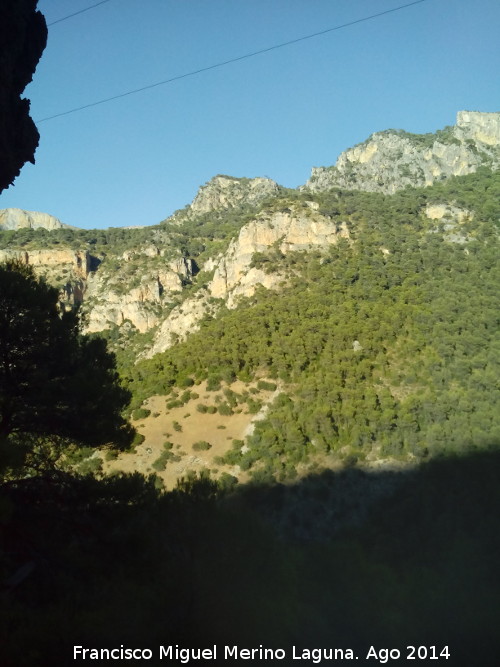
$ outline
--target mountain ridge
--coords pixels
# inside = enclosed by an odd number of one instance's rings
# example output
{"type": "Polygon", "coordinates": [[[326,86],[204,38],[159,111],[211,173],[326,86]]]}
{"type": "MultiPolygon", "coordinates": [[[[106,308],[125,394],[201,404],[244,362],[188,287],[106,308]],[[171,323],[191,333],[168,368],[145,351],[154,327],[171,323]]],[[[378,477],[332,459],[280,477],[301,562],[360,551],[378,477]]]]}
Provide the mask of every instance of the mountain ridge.
{"type": "MultiPolygon", "coordinates": [[[[334,166],[314,168],[307,184],[295,190],[285,188],[268,178],[241,178],[218,174],[202,186],[191,203],[159,224],[138,229],[75,230],[49,215],[13,209],[0,210],[0,224],[7,228],[7,247],[0,251],[0,259],[14,259],[31,264],[61,289],[61,303],[66,309],[82,303],[82,320],[85,331],[97,333],[124,326],[145,334],[155,332],[148,348],[140,356],[151,356],[166,349],[198,328],[205,317],[215,317],[221,307],[236,308],[241,299],[250,298],[258,288],[276,289],[287,280],[279,268],[280,260],[290,253],[327,247],[351,236],[349,215],[342,216],[330,202],[326,208],[321,202],[324,195],[331,200],[336,189],[391,194],[410,186],[429,186],[458,174],[475,172],[479,167],[497,168],[500,164],[500,113],[460,111],[457,115],[457,125],[432,134],[414,135],[397,129],[374,133],[364,142],[342,153],[334,166]]],[[[452,228],[465,214],[451,202],[445,202],[444,212],[422,213],[423,217],[450,218],[452,228]]],[[[465,239],[459,232],[451,230],[450,234],[465,239]]]]}
{"type": "Polygon", "coordinates": [[[496,170],[500,164],[500,112],[458,111],[456,124],[434,133],[422,134],[412,134],[402,130],[386,130],[372,134],[367,140],[343,152],[339,157],[335,165],[328,167],[313,167],[310,180],[300,189],[312,191],[323,191],[336,187],[392,194],[398,190],[408,186],[419,187],[428,186],[444,178],[472,173],[480,166],[487,164],[496,170]]]}

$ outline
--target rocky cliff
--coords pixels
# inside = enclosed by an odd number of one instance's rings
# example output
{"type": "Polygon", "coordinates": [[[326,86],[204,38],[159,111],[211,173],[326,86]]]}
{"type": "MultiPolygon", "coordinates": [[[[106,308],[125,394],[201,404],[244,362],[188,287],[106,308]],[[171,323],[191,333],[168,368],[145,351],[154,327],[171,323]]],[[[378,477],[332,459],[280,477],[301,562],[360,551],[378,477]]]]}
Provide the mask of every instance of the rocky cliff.
{"type": "Polygon", "coordinates": [[[291,252],[325,248],[338,242],[340,238],[349,239],[349,233],[345,222],[328,218],[318,213],[315,202],[306,202],[302,205],[291,205],[273,212],[262,212],[251,222],[243,226],[236,238],[231,241],[227,250],[216,257],[208,260],[202,268],[207,272],[213,272],[213,276],[204,289],[198,291],[194,297],[186,299],[182,304],[172,310],[159,328],[147,356],[151,356],[166,349],[198,328],[201,320],[208,315],[213,317],[222,304],[231,309],[237,307],[239,299],[253,295],[259,286],[274,290],[287,278],[278,265],[271,265],[267,271],[252,265],[256,253],[265,253],[273,249],[284,256],[291,252]]]}
{"type": "Polygon", "coordinates": [[[164,309],[172,306],[176,295],[182,291],[183,285],[192,275],[192,262],[182,257],[167,260],[158,248],[156,254],[152,256],[153,247],[149,246],[141,253],[124,253],[121,257],[121,261],[114,259],[90,274],[87,281],[83,311],[85,332],[98,332],[108,329],[114,325],[121,326],[128,322],[140,332],[144,333],[157,325],[165,316],[164,309]]]}
{"type": "MultiPolygon", "coordinates": [[[[348,247],[356,245],[356,220],[338,212],[336,193],[329,193],[330,205],[324,206],[325,196],[317,194],[337,187],[391,193],[408,185],[427,185],[450,176],[471,173],[481,166],[499,167],[500,163],[500,113],[459,112],[456,126],[428,135],[417,135],[391,130],[374,134],[365,142],[343,153],[334,167],[314,169],[311,180],[297,192],[283,188],[268,178],[247,179],[217,176],[200,188],[192,203],[158,226],[133,230],[109,230],[97,233],[67,229],[59,220],[45,214],[10,209],[0,212],[0,229],[20,230],[20,246],[16,247],[11,232],[4,234],[10,247],[0,252],[0,261],[14,258],[30,264],[60,290],[62,304],[67,308],[81,303],[82,322],[85,332],[109,331],[126,348],[134,334],[149,334],[146,338],[138,336],[137,352],[145,356],[151,356],[168,348],[199,328],[204,318],[216,316],[223,306],[234,310],[244,297],[252,297],[258,288],[278,289],[293,275],[284,258],[291,252],[324,251],[344,239],[348,247]],[[36,230],[41,227],[53,230],[49,235],[36,230]],[[99,246],[100,233],[106,237],[99,246]]],[[[475,214],[451,201],[431,201],[421,210],[422,219],[431,232],[444,231],[446,241],[465,245],[470,239],[467,225],[475,214]]],[[[381,246],[380,251],[387,257],[389,250],[381,246]]]]}
{"type": "Polygon", "coordinates": [[[391,193],[409,186],[426,186],[451,176],[463,175],[474,172],[481,166],[500,167],[500,113],[489,113],[462,111],[457,114],[457,124],[432,134],[417,135],[400,130],[389,130],[373,134],[364,142],[342,153],[333,167],[313,167],[311,177],[303,189],[313,191],[324,191],[336,187],[359,190],[391,193]]]}
{"type": "Polygon", "coordinates": [[[37,274],[41,275],[52,285],[58,288],[60,292],[60,302],[62,307],[70,308],[82,303],[86,286],[86,282],[90,272],[91,263],[91,257],[88,251],[80,251],[67,248],[58,248],[42,249],[31,248],[27,249],[12,249],[0,250],[0,263],[6,261],[13,260],[33,266],[37,274]]]}
{"type": "Polygon", "coordinates": [[[197,215],[221,209],[234,208],[242,205],[255,206],[266,198],[275,196],[279,191],[279,185],[269,178],[258,177],[253,179],[243,178],[238,178],[222,175],[217,175],[200,188],[189,208],[191,214],[197,215]]]}
{"type": "Polygon", "coordinates": [[[17,208],[0,209],[0,229],[7,230],[30,229],[45,229],[50,231],[56,229],[66,228],[71,229],[71,227],[63,223],[57,218],[46,213],[39,212],[27,211],[17,208]]]}

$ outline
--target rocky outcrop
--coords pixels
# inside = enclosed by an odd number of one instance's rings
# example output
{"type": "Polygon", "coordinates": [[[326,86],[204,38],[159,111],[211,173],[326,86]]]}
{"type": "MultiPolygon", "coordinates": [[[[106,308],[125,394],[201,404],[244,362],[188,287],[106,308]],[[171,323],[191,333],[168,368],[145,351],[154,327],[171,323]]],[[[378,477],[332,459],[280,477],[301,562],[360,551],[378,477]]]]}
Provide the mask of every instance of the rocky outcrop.
{"type": "Polygon", "coordinates": [[[0,230],[15,230],[27,228],[30,229],[37,229],[42,228],[51,231],[55,229],[68,228],[72,227],[63,223],[58,219],[53,216],[46,213],[27,211],[17,208],[8,208],[0,210],[0,230]]]}
{"type": "Polygon", "coordinates": [[[60,303],[63,308],[70,308],[82,303],[86,285],[90,271],[92,259],[87,251],[76,251],[69,248],[48,249],[12,249],[0,250],[0,263],[7,261],[14,260],[33,266],[36,273],[44,277],[48,283],[58,288],[60,292],[60,303]]]}
{"type": "Polygon", "coordinates": [[[17,0],[13,2],[3,2],[0,7],[0,120],[0,192],[11,184],[19,174],[22,167],[26,162],[34,162],[34,154],[39,142],[39,134],[35,125],[29,114],[30,104],[28,100],[20,98],[26,86],[31,82],[33,74],[46,44],[47,36],[47,28],[43,15],[36,10],[37,0],[17,0]]]}
{"type": "Polygon", "coordinates": [[[287,277],[276,267],[270,273],[252,265],[255,253],[262,253],[274,249],[284,254],[294,251],[305,251],[314,248],[324,248],[336,243],[342,238],[349,239],[349,234],[346,224],[339,220],[333,220],[317,213],[314,206],[305,204],[305,207],[296,206],[271,213],[263,213],[242,228],[237,238],[231,242],[226,252],[208,261],[202,269],[215,272],[206,288],[171,311],[159,328],[152,347],[147,353],[148,358],[167,349],[190,333],[199,329],[200,321],[208,315],[214,316],[222,303],[231,308],[235,308],[240,298],[252,296],[259,286],[275,290],[287,277]]]}
{"type": "MultiPolygon", "coordinates": [[[[108,271],[105,265],[97,271],[90,274],[88,279],[83,310],[84,331],[88,333],[102,331],[114,325],[120,326],[128,321],[139,331],[143,333],[156,326],[164,317],[163,309],[171,303],[174,296],[182,290],[183,282],[190,279],[192,272],[191,262],[180,256],[163,264],[157,262],[149,267],[145,264],[136,266],[133,274],[127,276],[125,266],[116,271],[108,271]]],[[[127,253],[129,261],[133,258],[127,253]]]]}
{"type": "Polygon", "coordinates": [[[468,221],[473,218],[473,212],[459,207],[448,204],[427,204],[425,210],[426,217],[432,220],[449,220],[458,222],[460,224],[468,221]]]}
{"type": "Polygon", "coordinates": [[[297,208],[260,215],[256,220],[244,226],[236,239],[231,242],[227,251],[216,264],[214,276],[210,284],[209,291],[213,297],[226,299],[228,307],[235,307],[238,297],[252,295],[259,284],[269,288],[280,282],[280,277],[275,273],[270,274],[250,265],[256,252],[265,252],[273,246],[283,254],[292,251],[308,250],[314,247],[325,247],[338,242],[339,238],[348,238],[349,234],[345,223],[327,218],[317,213],[314,209],[309,207],[305,209],[297,208]]]}
{"type": "Polygon", "coordinates": [[[500,164],[500,113],[487,113],[462,111],[457,114],[457,125],[432,134],[418,135],[398,130],[389,130],[373,134],[367,141],[346,151],[340,155],[335,166],[313,168],[310,180],[301,189],[313,191],[325,191],[334,187],[391,193],[408,186],[427,186],[445,178],[473,173],[482,165],[498,168],[500,164]]]}
{"type": "Polygon", "coordinates": [[[255,206],[266,198],[275,196],[279,191],[279,186],[272,179],[260,177],[251,179],[245,178],[236,178],[218,174],[203,186],[199,190],[189,209],[190,214],[198,215],[221,209],[235,208],[244,204],[248,206],[255,206]]]}
{"type": "Polygon", "coordinates": [[[161,324],[155,336],[154,342],[151,348],[146,352],[144,356],[149,358],[160,352],[164,351],[179,341],[185,339],[188,334],[198,330],[202,319],[208,316],[215,316],[219,308],[219,304],[215,303],[206,290],[202,290],[194,297],[186,300],[181,304],[173,309],[165,320],[161,324]]]}

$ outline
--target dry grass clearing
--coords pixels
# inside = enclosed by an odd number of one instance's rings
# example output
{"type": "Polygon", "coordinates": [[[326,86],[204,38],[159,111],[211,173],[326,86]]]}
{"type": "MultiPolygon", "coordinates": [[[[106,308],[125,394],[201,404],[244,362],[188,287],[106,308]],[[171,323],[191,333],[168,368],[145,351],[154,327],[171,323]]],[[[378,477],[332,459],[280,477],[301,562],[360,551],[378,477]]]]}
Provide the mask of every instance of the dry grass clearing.
{"type": "Polygon", "coordinates": [[[223,455],[232,448],[233,439],[244,440],[245,436],[251,432],[253,422],[263,417],[268,406],[280,391],[257,390],[257,382],[247,383],[236,381],[229,386],[222,384],[219,391],[207,391],[206,381],[189,388],[200,397],[190,399],[182,406],[167,408],[167,403],[173,400],[171,396],[153,396],[144,403],[143,407],[152,413],[148,416],[133,422],[134,426],[145,438],[144,442],[136,448],[134,452],[120,454],[117,459],[104,462],[104,471],[108,473],[115,471],[132,472],[136,471],[145,474],[154,472],[163,479],[166,488],[171,489],[175,487],[177,480],[191,471],[198,472],[208,469],[215,478],[226,472],[235,476],[242,481],[246,479],[237,466],[215,465],[214,458],[223,455]],[[233,408],[234,415],[222,415],[218,412],[211,413],[198,411],[198,405],[217,406],[226,401],[223,391],[228,388],[240,395],[248,396],[262,403],[262,407],[257,414],[251,414],[245,401],[233,408]],[[158,471],[153,468],[153,464],[166,450],[164,446],[165,441],[173,444],[169,451],[179,460],[172,460],[167,463],[164,471],[158,471]],[[212,447],[207,450],[193,450],[193,444],[201,441],[208,442],[212,447]]]}

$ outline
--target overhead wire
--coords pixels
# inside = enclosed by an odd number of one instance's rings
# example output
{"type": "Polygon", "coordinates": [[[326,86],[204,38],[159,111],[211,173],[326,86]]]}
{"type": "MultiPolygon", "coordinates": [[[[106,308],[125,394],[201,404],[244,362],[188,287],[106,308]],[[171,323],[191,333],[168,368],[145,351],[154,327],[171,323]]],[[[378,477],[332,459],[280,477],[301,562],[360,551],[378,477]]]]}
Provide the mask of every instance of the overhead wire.
{"type": "Polygon", "coordinates": [[[73,17],[93,9],[98,6],[106,3],[112,0],[101,0],[101,1],[73,13],[51,22],[46,25],[49,27],[67,20],[73,17]]]}
{"type": "Polygon", "coordinates": [[[284,42],[265,48],[194,70],[151,84],[147,85],[80,106],[42,118],[36,121],[38,124],[44,122],[116,100],[193,76],[266,53],[276,50],[336,31],[361,23],[378,18],[385,15],[396,12],[409,7],[427,2],[427,0],[412,0],[414,1],[381,12],[347,22],[333,27],[284,42]]]}

